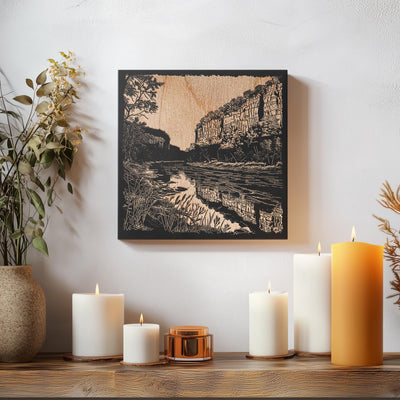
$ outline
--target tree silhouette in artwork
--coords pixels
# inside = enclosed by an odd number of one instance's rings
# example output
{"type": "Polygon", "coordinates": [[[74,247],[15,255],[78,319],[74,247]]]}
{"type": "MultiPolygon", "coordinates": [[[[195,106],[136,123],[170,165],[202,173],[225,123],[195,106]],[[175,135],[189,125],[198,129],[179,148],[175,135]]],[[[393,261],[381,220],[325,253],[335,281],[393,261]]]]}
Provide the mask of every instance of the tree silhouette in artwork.
{"type": "Polygon", "coordinates": [[[137,122],[142,117],[147,119],[146,114],[157,112],[158,107],[156,103],[157,90],[164,84],[162,82],[158,82],[155,77],[148,75],[133,76],[128,74],[124,78],[124,89],[123,93],[124,103],[124,122],[137,122]]]}
{"type": "Polygon", "coordinates": [[[165,147],[169,148],[169,138],[166,132],[162,140],[143,120],[148,118],[149,114],[157,112],[158,108],[156,101],[157,91],[164,83],[158,82],[154,76],[150,75],[136,75],[126,74],[123,79],[122,86],[123,102],[124,106],[123,110],[124,114],[123,127],[123,149],[124,159],[129,159],[144,160],[162,158],[166,155],[159,155],[160,145],[164,150],[168,150],[165,147]]]}

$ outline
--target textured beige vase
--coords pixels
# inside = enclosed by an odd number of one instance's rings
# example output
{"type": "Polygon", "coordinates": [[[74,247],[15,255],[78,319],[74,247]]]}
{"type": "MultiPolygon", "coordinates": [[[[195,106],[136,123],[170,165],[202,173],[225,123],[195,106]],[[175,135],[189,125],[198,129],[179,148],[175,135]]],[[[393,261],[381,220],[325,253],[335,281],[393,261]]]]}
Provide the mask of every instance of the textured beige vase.
{"type": "Polygon", "coordinates": [[[39,351],[45,339],[46,331],[46,306],[44,292],[32,276],[32,266],[0,266],[0,362],[30,362],[39,351]]]}

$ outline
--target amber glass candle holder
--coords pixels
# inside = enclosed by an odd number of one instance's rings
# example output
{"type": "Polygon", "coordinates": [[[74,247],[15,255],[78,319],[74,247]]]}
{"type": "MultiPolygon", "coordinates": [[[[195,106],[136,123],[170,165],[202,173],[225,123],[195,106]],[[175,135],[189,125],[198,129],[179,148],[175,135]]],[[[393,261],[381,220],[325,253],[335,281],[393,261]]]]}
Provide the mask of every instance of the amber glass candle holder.
{"type": "Polygon", "coordinates": [[[207,327],[199,326],[177,326],[169,328],[169,333],[165,335],[165,358],[175,361],[202,361],[211,360],[213,357],[213,335],[209,334],[207,327]]]}

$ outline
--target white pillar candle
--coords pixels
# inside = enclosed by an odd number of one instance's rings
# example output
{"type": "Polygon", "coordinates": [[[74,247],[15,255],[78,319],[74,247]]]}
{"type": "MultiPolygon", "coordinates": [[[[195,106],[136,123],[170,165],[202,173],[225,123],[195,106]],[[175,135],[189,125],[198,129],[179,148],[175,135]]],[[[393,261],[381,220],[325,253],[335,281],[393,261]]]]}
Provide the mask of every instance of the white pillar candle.
{"type": "Polygon", "coordinates": [[[295,351],[301,352],[320,353],[329,353],[331,348],[331,254],[294,254],[294,337],[295,351]]]}
{"type": "Polygon", "coordinates": [[[158,362],[160,358],[159,355],[159,325],[157,324],[142,323],[143,317],[141,314],[141,323],[133,324],[124,324],[123,345],[123,361],[126,363],[142,364],[149,363],[158,362]]]}
{"type": "Polygon", "coordinates": [[[122,355],[123,347],[124,302],[124,294],[101,294],[96,293],[72,294],[72,337],[73,347],[72,354],[76,356],[97,357],[122,355]]]}
{"type": "Polygon", "coordinates": [[[253,292],[249,294],[249,353],[253,356],[271,356],[284,355],[288,353],[288,294],[283,292],[271,292],[270,288],[264,292],[253,292]]]}

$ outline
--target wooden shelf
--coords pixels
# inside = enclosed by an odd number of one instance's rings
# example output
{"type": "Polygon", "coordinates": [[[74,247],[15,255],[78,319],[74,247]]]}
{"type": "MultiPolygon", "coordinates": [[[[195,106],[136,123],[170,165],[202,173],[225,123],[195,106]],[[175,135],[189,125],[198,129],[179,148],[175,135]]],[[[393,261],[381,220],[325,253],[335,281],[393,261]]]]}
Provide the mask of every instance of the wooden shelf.
{"type": "Polygon", "coordinates": [[[124,366],[117,362],[96,362],[80,363],[64,361],[61,354],[41,354],[31,363],[0,364],[0,397],[32,397],[36,396],[45,397],[163,397],[345,397],[400,397],[400,353],[385,354],[384,365],[375,367],[351,368],[332,366],[329,359],[295,358],[285,360],[269,361],[250,360],[245,358],[245,353],[216,353],[214,360],[200,363],[172,363],[167,365],[142,367],[124,366]]]}

